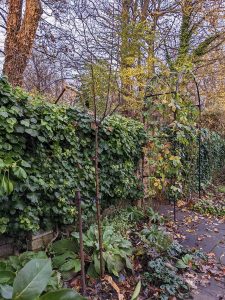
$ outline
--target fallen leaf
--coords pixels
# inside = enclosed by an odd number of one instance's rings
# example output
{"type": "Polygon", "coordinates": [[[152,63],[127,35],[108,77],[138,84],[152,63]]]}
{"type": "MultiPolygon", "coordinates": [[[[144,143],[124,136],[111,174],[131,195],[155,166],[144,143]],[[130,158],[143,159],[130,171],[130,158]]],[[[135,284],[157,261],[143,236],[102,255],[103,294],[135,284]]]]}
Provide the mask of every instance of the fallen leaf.
{"type": "Polygon", "coordinates": [[[105,275],[103,279],[104,280],[108,282],[114,289],[117,293],[118,299],[119,300],[124,300],[124,296],[120,293],[120,290],[116,283],[114,282],[111,276],[107,275],[105,275]]]}

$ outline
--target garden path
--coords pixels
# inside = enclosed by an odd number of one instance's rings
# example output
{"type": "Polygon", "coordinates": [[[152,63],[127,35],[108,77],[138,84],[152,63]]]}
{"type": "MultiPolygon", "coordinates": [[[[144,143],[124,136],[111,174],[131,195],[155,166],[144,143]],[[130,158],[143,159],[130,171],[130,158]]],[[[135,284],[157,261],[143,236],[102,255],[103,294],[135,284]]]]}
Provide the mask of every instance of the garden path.
{"type": "MultiPolygon", "coordinates": [[[[203,273],[199,278],[194,285],[193,300],[220,300],[225,299],[225,219],[219,219],[209,216],[203,216],[200,214],[192,211],[185,207],[181,208],[177,208],[177,220],[176,225],[173,229],[175,236],[184,246],[191,248],[202,249],[204,253],[207,253],[209,257],[209,261],[207,266],[203,266],[202,269],[203,273]]],[[[173,217],[173,207],[169,205],[164,205],[160,207],[160,212],[166,216],[173,217]]]]}

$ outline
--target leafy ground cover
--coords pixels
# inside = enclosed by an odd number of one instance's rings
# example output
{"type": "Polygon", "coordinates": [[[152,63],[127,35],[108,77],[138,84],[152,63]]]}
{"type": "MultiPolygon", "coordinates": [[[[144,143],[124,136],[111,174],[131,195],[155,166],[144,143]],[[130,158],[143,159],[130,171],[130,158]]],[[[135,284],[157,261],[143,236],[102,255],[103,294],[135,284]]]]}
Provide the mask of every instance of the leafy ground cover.
{"type": "Polygon", "coordinates": [[[192,206],[192,209],[204,215],[208,215],[209,216],[211,215],[216,217],[225,218],[225,186],[221,185],[217,186],[212,186],[206,194],[199,200],[198,198],[192,206]]]}
{"type": "MultiPolygon", "coordinates": [[[[130,207],[116,212],[104,220],[103,229],[105,275],[103,279],[99,279],[99,268],[97,230],[95,225],[91,225],[84,234],[85,268],[87,276],[87,299],[97,300],[110,299],[128,300],[133,299],[190,299],[190,292],[195,288],[199,272],[202,272],[202,267],[207,265],[207,257],[200,251],[185,248],[178,242],[176,228],[173,224],[151,209],[144,211],[137,208],[130,207]]],[[[81,293],[81,283],[78,234],[75,230],[70,237],[61,239],[53,243],[48,249],[47,253],[43,252],[35,253],[27,252],[0,262],[0,279],[2,299],[9,299],[10,295],[16,299],[24,299],[13,296],[14,282],[25,267],[30,271],[30,266],[37,260],[48,262],[50,270],[45,283],[34,298],[29,298],[29,300],[35,299],[40,296],[44,299],[49,292],[57,299],[65,299],[59,297],[65,293],[71,293],[71,300],[82,299],[77,293],[72,294],[73,290],[81,293]],[[8,297],[6,292],[11,293],[8,297]]]]}

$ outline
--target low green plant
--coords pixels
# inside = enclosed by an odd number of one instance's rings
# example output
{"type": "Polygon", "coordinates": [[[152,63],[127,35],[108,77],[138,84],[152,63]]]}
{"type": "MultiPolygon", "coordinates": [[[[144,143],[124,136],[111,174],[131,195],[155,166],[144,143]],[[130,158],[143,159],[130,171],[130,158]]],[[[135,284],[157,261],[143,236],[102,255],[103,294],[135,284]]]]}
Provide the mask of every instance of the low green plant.
{"type": "MultiPolygon", "coordinates": [[[[115,276],[119,276],[119,273],[126,267],[131,270],[132,268],[130,257],[132,253],[132,246],[130,242],[122,237],[119,233],[115,231],[114,227],[111,225],[104,225],[103,228],[103,255],[105,267],[110,274],[114,274],[115,276]]],[[[92,224],[85,234],[83,234],[83,240],[85,253],[87,253],[91,258],[91,262],[88,269],[88,274],[95,277],[100,273],[99,250],[98,235],[97,226],[92,224]]],[[[75,232],[71,235],[76,239],[74,240],[79,240],[79,233],[75,232]]]]}
{"type": "Polygon", "coordinates": [[[185,254],[185,255],[181,257],[182,258],[178,260],[176,264],[176,267],[180,269],[185,269],[191,267],[192,267],[193,263],[193,259],[194,259],[193,255],[189,254],[185,254]]]}
{"type": "Polygon", "coordinates": [[[223,193],[225,193],[225,186],[219,186],[218,188],[218,192],[223,193]]]}
{"type": "MultiPolygon", "coordinates": [[[[26,300],[44,300],[48,299],[61,300],[65,299],[70,300],[82,300],[86,299],[73,290],[67,289],[62,289],[57,291],[53,291],[43,294],[46,288],[51,277],[53,272],[50,259],[32,259],[19,271],[17,273],[13,281],[12,286],[7,283],[0,284],[0,291],[1,299],[26,300]]],[[[9,274],[8,279],[9,283],[12,279],[9,274]]],[[[8,276],[5,274],[5,278],[8,276]]]]}
{"type": "MultiPolygon", "coordinates": [[[[37,252],[28,251],[23,253],[18,256],[11,256],[7,259],[1,260],[0,263],[0,284],[6,283],[7,284],[12,284],[13,280],[18,272],[31,260],[34,259],[48,259],[48,257],[45,252],[41,251],[37,252]],[[4,276],[7,275],[6,277],[4,276]]],[[[59,270],[54,270],[50,279],[47,286],[46,290],[56,290],[62,287],[61,274],[57,271],[59,270]]]]}
{"type": "Polygon", "coordinates": [[[204,215],[208,215],[206,214],[212,215],[217,217],[221,217],[225,216],[225,199],[217,200],[214,201],[210,199],[202,199],[197,202],[197,203],[193,205],[193,210],[194,210],[204,215]]]}
{"type": "Polygon", "coordinates": [[[146,214],[149,218],[152,223],[156,224],[160,224],[160,225],[164,223],[164,219],[163,218],[159,213],[154,211],[150,206],[146,211],[146,214]]]}
{"type": "Polygon", "coordinates": [[[167,248],[166,255],[170,258],[180,258],[184,255],[187,254],[187,251],[178,241],[174,240],[168,249],[167,248]]]}
{"type": "Polygon", "coordinates": [[[157,225],[153,225],[149,228],[151,229],[145,228],[141,231],[141,237],[144,238],[145,242],[147,240],[151,245],[155,247],[158,251],[163,252],[167,251],[170,247],[173,241],[171,235],[166,232],[158,227],[157,225]]]}
{"type": "Polygon", "coordinates": [[[143,281],[145,285],[152,284],[160,289],[159,294],[156,299],[167,300],[174,296],[178,299],[185,299],[189,292],[189,287],[185,282],[177,273],[177,269],[171,265],[168,261],[166,261],[161,258],[156,258],[158,259],[153,260],[148,263],[148,272],[145,272],[143,276],[143,281]]]}
{"type": "Polygon", "coordinates": [[[75,273],[79,272],[81,269],[81,263],[77,253],[79,253],[79,246],[77,242],[73,239],[64,239],[57,241],[53,244],[51,248],[51,252],[53,256],[52,261],[53,268],[59,271],[64,279],[68,280],[73,277],[75,273]]]}
{"type": "Polygon", "coordinates": [[[145,217],[145,213],[139,208],[135,206],[131,206],[127,208],[128,220],[133,223],[133,222],[137,222],[143,220],[145,217]]]}
{"type": "Polygon", "coordinates": [[[129,206],[128,208],[117,210],[112,216],[105,219],[104,222],[105,225],[111,225],[113,226],[115,231],[120,233],[122,236],[126,236],[127,237],[130,230],[135,224],[145,219],[147,217],[146,216],[143,211],[139,208],[134,206],[129,206]]]}

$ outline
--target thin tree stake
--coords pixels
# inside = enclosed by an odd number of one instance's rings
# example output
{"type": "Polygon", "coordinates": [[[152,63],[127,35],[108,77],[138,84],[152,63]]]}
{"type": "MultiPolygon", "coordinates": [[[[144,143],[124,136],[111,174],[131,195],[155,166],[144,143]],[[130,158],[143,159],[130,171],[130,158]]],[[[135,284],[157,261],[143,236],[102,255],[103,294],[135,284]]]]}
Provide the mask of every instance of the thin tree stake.
{"type": "Polygon", "coordinates": [[[174,213],[173,211],[174,215],[174,223],[176,223],[176,201],[175,198],[173,202],[174,206],[174,213]]]}
{"type": "Polygon", "coordinates": [[[79,233],[80,251],[81,269],[81,276],[82,292],[84,296],[86,293],[86,288],[85,271],[84,254],[83,240],[82,223],[82,215],[81,202],[81,198],[80,191],[77,191],[77,197],[78,211],[79,229],[79,233]]]}
{"type": "Polygon", "coordinates": [[[101,215],[100,197],[99,184],[99,131],[98,124],[96,124],[95,133],[95,171],[96,191],[96,201],[97,217],[98,235],[99,243],[100,263],[100,273],[101,279],[104,275],[103,254],[103,245],[102,234],[101,215]]]}

